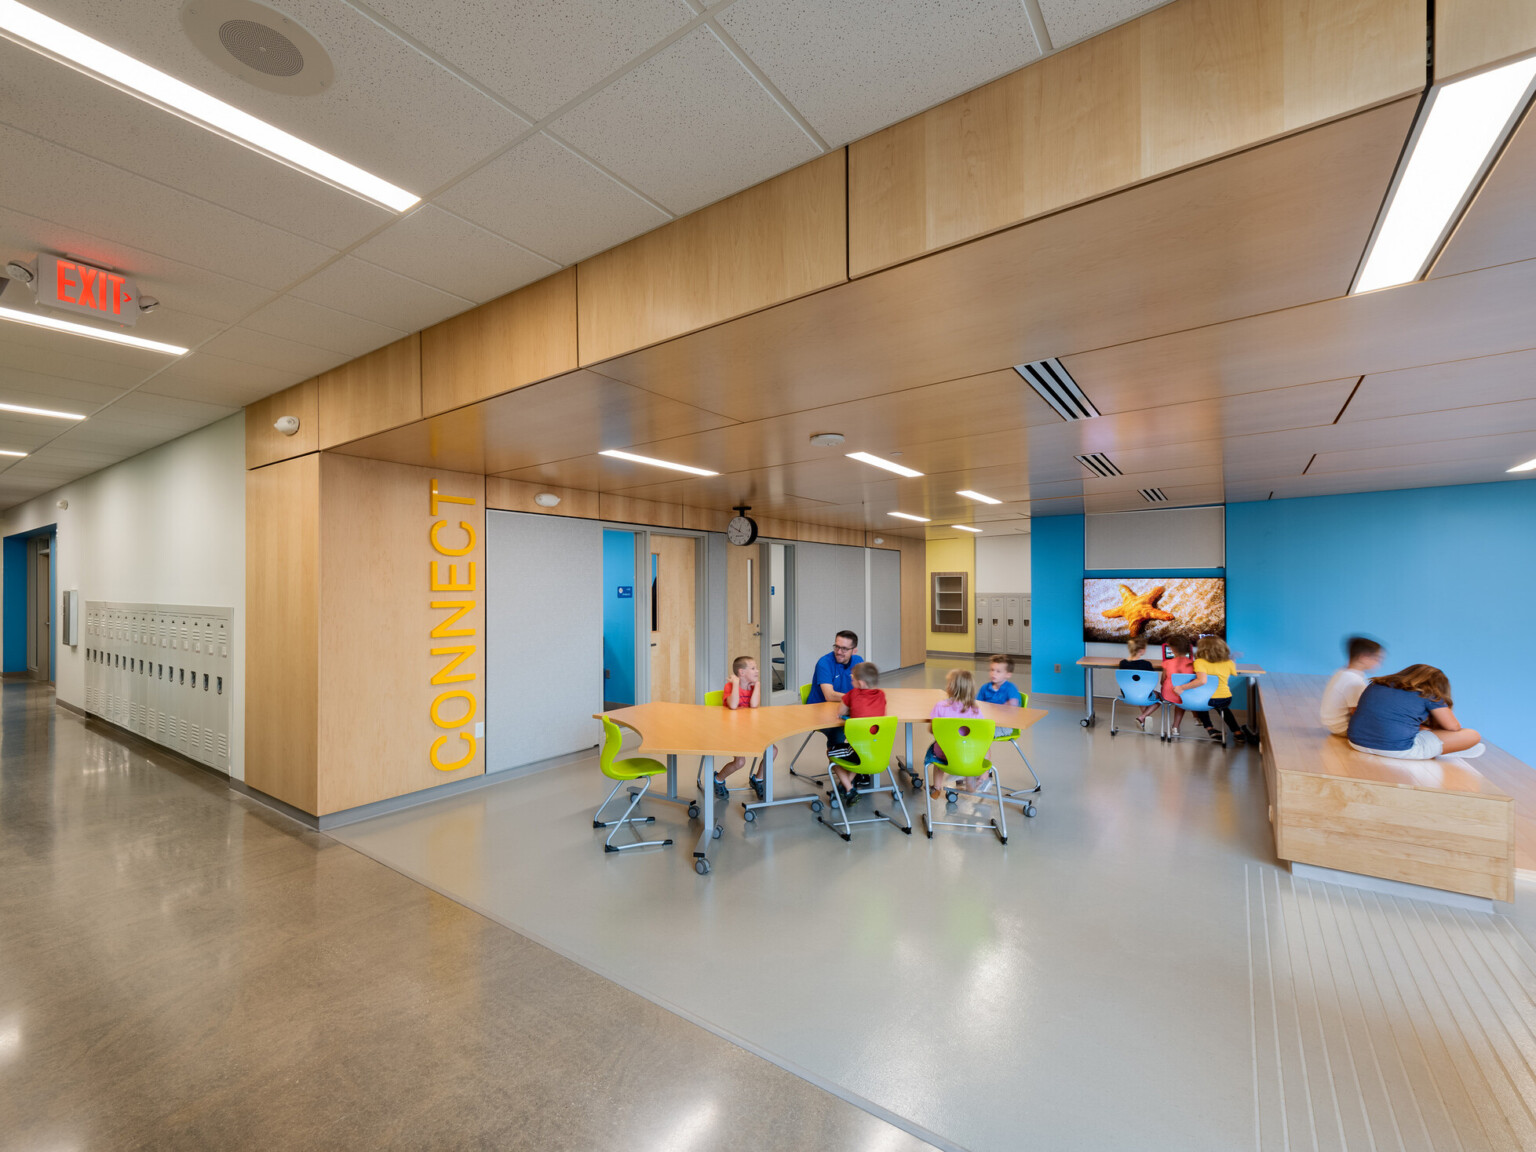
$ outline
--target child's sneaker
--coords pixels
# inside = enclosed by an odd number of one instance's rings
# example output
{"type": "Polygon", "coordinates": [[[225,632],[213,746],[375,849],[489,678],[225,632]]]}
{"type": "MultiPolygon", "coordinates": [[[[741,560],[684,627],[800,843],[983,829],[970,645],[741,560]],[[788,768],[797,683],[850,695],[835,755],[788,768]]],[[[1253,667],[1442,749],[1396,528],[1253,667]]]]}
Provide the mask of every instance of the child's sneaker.
{"type": "Polygon", "coordinates": [[[749,782],[751,787],[758,800],[761,801],[765,799],[765,786],[763,777],[751,776],[749,782]]]}
{"type": "Polygon", "coordinates": [[[717,799],[726,800],[729,796],[729,789],[725,782],[716,779],[714,782],[714,792],[717,799]]]}
{"type": "Polygon", "coordinates": [[[1175,727],[1170,730],[1170,737],[1175,739],[1180,737],[1179,728],[1175,727]]]}

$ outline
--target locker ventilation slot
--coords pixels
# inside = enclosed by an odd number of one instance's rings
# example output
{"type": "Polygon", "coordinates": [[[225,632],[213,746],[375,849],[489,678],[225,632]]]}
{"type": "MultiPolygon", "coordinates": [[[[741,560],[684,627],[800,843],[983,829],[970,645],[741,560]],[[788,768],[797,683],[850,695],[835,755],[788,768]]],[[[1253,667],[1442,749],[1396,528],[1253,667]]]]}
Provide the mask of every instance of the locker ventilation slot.
{"type": "Polygon", "coordinates": [[[1074,421],[1097,417],[1101,414],[1081,390],[1068,372],[1058,359],[1051,358],[1015,366],[1015,370],[1065,421],[1074,421]]]}
{"type": "Polygon", "coordinates": [[[1123,474],[1119,468],[1105,455],[1100,453],[1085,455],[1079,455],[1075,457],[1085,468],[1097,475],[1103,477],[1118,476],[1123,474]]]}
{"type": "Polygon", "coordinates": [[[1139,491],[1144,500],[1153,503],[1167,502],[1168,498],[1162,490],[1157,488],[1146,488],[1139,491]]]}

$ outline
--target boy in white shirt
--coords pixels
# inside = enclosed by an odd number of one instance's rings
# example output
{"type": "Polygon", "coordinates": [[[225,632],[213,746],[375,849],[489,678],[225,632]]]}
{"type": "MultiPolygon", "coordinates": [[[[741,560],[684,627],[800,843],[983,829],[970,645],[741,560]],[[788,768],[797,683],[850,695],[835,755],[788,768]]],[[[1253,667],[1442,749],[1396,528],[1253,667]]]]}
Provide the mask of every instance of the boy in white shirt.
{"type": "Polygon", "coordinates": [[[1346,736],[1351,716],[1362,693],[1369,682],[1369,673],[1381,666],[1384,656],[1383,646],[1374,640],[1360,636],[1351,636],[1346,643],[1348,661],[1347,666],[1335,672],[1327,683],[1322,696],[1320,719],[1323,725],[1335,735],[1346,736]]]}

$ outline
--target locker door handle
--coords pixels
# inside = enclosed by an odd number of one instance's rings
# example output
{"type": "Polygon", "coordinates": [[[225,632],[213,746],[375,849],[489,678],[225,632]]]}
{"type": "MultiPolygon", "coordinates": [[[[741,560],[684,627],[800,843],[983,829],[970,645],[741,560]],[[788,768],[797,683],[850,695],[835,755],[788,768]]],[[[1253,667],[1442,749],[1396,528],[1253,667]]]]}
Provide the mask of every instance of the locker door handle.
{"type": "Polygon", "coordinates": [[[1014,623],[1013,619],[1009,618],[1007,622],[1007,626],[1012,627],[1014,623]]]}
{"type": "Polygon", "coordinates": [[[998,619],[993,617],[992,624],[995,625],[998,623],[998,619]]]}

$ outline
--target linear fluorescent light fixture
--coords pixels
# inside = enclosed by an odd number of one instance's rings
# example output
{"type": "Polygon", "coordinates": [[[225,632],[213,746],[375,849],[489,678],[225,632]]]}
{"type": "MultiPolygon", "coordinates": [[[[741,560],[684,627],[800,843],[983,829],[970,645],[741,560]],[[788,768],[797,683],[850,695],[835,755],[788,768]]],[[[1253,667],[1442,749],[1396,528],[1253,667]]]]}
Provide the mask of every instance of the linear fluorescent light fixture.
{"type": "Polygon", "coordinates": [[[122,345],[178,356],[189,352],[187,348],[114,331],[11,308],[0,305],[0,320],[6,320],[122,345]]]}
{"type": "Polygon", "coordinates": [[[362,169],[39,12],[12,0],[0,0],[0,34],[193,122],[353,194],[401,213],[418,204],[420,198],[362,169]]]}
{"type": "Polygon", "coordinates": [[[897,511],[888,512],[889,516],[900,518],[911,521],[926,523],[930,522],[929,518],[897,511]]]}
{"type": "Polygon", "coordinates": [[[1536,470],[1536,459],[1533,459],[1508,469],[1507,472],[1512,473],[1524,472],[1536,470]]]}
{"type": "Polygon", "coordinates": [[[82,420],[86,418],[83,414],[79,414],[4,403],[0,403],[0,411],[70,420],[82,420]]]}
{"type": "Polygon", "coordinates": [[[960,490],[955,494],[989,505],[997,505],[1001,503],[1001,500],[988,496],[972,490],[960,490]]]}
{"type": "Polygon", "coordinates": [[[854,459],[886,470],[907,478],[922,477],[923,473],[866,452],[856,452],[846,454],[848,458],[854,459]]]}
{"type": "Polygon", "coordinates": [[[1051,358],[1014,366],[1014,370],[1067,422],[1097,417],[1102,415],[1081,390],[1058,358],[1051,358]]]}
{"type": "Polygon", "coordinates": [[[0,450],[0,456],[11,457],[26,457],[28,453],[10,450],[0,450]]]}
{"type": "Polygon", "coordinates": [[[617,450],[602,450],[599,454],[610,457],[700,476],[718,476],[718,472],[712,471],[617,450]]]}
{"type": "Polygon", "coordinates": [[[1536,80],[1536,56],[1432,88],[1418,116],[1410,141],[1351,292],[1361,293],[1416,281],[1427,273],[1529,103],[1536,80]]]}
{"type": "Polygon", "coordinates": [[[980,534],[983,530],[974,527],[963,525],[955,524],[950,527],[972,533],[980,534]]]}

